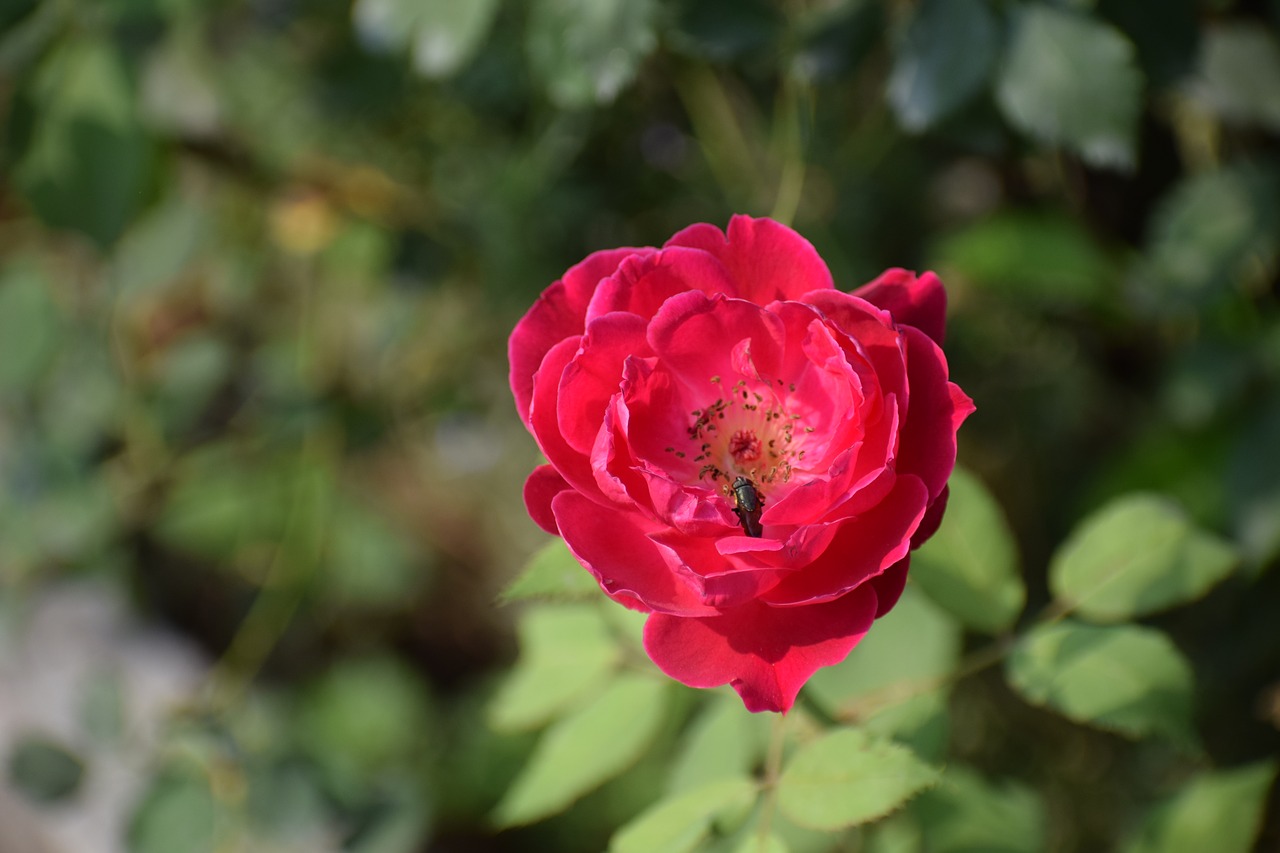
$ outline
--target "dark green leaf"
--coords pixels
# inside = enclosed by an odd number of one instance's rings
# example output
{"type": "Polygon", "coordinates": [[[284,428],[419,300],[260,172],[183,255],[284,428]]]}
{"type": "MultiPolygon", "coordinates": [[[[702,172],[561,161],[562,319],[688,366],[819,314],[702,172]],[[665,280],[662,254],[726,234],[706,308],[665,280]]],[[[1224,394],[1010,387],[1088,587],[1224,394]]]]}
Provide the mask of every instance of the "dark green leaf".
{"type": "Polygon", "coordinates": [[[902,125],[911,132],[924,130],[946,117],[976,94],[986,81],[998,51],[999,28],[993,14],[983,0],[923,0],[918,5],[903,37],[895,50],[893,67],[888,82],[888,99],[902,125]]]}
{"type": "Polygon", "coordinates": [[[560,812],[581,796],[621,773],[638,760],[657,733],[665,713],[667,683],[647,676],[623,675],[575,712],[550,726],[538,743],[532,756],[494,811],[494,819],[501,827],[529,823],[560,812]]]}
{"type": "Polygon", "coordinates": [[[43,737],[22,737],[13,744],[8,756],[8,778],[13,787],[36,803],[55,803],[70,797],[79,787],[85,772],[84,761],[60,744],[43,737]]]}
{"type": "Polygon", "coordinates": [[[936,783],[939,777],[938,771],[921,761],[911,750],[888,741],[873,739],[861,730],[844,728],[828,732],[802,747],[789,761],[780,779],[777,793],[780,812],[800,826],[817,829],[836,830],[870,821],[888,814],[919,792],[936,783]]]}
{"type": "Polygon", "coordinates": [[[1191,668],[1166,635],[1152,628],[1129,625],[1106,627],[1081,625],[1069,621],[1037,627],[1020,639],[1006,665],[1009,682],[1029,703],[1051,707],[1068,718],[1131,736],[1163,735],[1183,743],[1192,743],[1191,714],[1193,679],[1191,668]]]}
{"type": "Polygon", "coordinates": [[[957,468],[950,481],[950,496],[941,527],[912,557],[911,576],[935,602],[949,611],[970,628],[992,634],[1007,630],[1021,613],[1025,600],[1025,593],[1018,569],[1017,555],[1011,532],[1000,508],[978,479],[957,468]]]}
{"type": "Polygon", "coordinates": [[[1044,804],[1033,790],[1016,782],[992,783],[962,765],[953,765],[946,768],[941,784],[923,794],[911,807],[911,812],[918,817],[931,853],[970,853],[977,850],[986,853],[1036,853],[1045,849],[1047,817],[1044,804]]]}
{"type": "Polygon", "coordinates": [[[1136,494],[1115,500],[1085,519],[1055,554],[1050,567],[1050,585],[1053,593],[1084,617],[1100,621],[1118,621],[1142,616],[1201,597],[1208,589],[1228,576],[1239,561],[1235,550],[1226,542],[1195,527],[1178,506],[1158,495],[1136,494]]]}
{"type": "Polygon", "coordinates": [[[1118,30],[1089,16],[1037,3],[1019,7],[1015,14],[1013,34],[997,83],[997,102],[1012,125],[1046,143],[1066,146],[1095,166],[1132,169],[1135,163],[1136,135],[1141,106],[1142,76],[1136,65],[1133,46],[1118,30]]]}

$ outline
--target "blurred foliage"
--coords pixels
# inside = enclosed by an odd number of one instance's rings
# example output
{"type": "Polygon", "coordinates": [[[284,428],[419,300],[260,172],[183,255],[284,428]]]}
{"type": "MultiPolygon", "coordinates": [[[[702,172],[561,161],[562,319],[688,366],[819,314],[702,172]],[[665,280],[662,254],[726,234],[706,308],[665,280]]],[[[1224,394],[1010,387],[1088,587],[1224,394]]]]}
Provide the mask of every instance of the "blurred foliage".
{"type": "Polygon", "coordinates": [[[529,0],[218,0],[9,0],[0,7],[0,675],[4,785],[24,804],[16,819],[0,796],[0,822],[67,842],[78,814],[116,813],[109,828],[133,850],[599,850],[697,849],[880,850],[1238,850],[1280,844],[1275,776],[1280,733],[1280,251],[1280,3],[1239,0],[529,0]],[[780,739],[717,692],[694,693],[651,677],[630,615],[601,607],[570,558],[526,520],[519,483],[537,459],[506,391],[505,335],[540,290],[592,249],[657,243],[692,221],[724,223],[733,211],[782,218],[811,239],[847,288],[891,266],[937,269],[950,288],[950,371],[975,401],[945,526],[918,556],[918,583],[846,663],[818,674],[780,739]],[[121,629],[43,634],[34,615],[57,590],[87,580],[129,597],[132,625],[160,624],[199,654],[158,670],[121,629]],[[117,657],[69,687],[55,685],[53,653],[95,659],[117,657]],[[867,790],[861,767],[899,762],[898,789],[867,790]],[[107,804],[101,780],[129,777],[126,801],[107,804]],[[777,815],[760,797],[760,778],[780,780],[777,815]],[[533,570],[493,602],[534,551],[533,570]],[[937,782],[887,819],[860,825],[937,782]]]}

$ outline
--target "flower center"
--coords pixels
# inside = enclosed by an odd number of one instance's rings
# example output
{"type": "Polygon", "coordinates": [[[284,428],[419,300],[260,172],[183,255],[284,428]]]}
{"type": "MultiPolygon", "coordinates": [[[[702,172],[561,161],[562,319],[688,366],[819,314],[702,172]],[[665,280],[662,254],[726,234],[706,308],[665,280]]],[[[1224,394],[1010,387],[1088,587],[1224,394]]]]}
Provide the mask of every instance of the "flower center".
{"type": "MultiPolygon", "coordinates": [[[[759,487],[788,482],[795,466],[803,459],[804,451],[792,443],[799,415],[788,414],[777,391],[767,383],[750,384],[741,379],[729,392],[702,409],[692,410],[688,436],[696,451],[690,454],[693,462],[699,463],[698,479],[719,482],[721,489],[727,492],[736,477],[746,477],[759,487]]],[[[720,377],[712,377],[712,384],[720,384],[720,377]]]]}

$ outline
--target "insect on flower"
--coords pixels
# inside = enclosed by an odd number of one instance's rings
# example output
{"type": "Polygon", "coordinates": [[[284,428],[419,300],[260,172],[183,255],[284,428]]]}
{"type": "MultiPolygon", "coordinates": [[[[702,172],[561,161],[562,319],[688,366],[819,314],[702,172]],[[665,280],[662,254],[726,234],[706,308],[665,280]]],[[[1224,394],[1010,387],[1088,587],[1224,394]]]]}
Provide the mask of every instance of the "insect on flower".
{"type": "Polygon", "coordinates": [[[760,521],[764,500],[764,496],[760,494],[751,480],[739,475],[732,483],[731,488],[735,502],[734,512],[738,517],[746,535],[757,538],[762,537],[762,527],[760,521]]]}

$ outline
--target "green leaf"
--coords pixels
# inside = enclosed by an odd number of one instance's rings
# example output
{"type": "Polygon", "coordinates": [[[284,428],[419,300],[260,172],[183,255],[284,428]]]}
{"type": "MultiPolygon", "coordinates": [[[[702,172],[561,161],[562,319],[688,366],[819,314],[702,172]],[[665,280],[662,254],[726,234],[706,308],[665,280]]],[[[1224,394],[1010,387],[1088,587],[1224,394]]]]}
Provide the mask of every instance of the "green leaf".
{"type": "Polygon", "coordinates": [[[911,576],[932,599],[974,630],[994,634],[1009,629],[1022,611],[1025,600],[1012,534],[998,505],[978,480],[963,470],[957,469],[950,480],[950,496],[941,527],[912,557],[911,576]]]}
{"type": "Polygon", "coordinates": [[[1067,622],[1036,627],[1019,640],[1007,662],[1007,676],[1011,685],[1030,703],[1052,708],[1070,719],[1130,736],[1163,735],[1183,744],[1192,744],[1191,713],[1193,681],[1192,669],[1165,634],[1151,628],[1130,625],[1101,627],[1067,622]]]}
{"type": "Polygon", "coordinates": [[[464,66],[476,53],[489,31],[498,8],[498,0],[470,0],[461,4],[455,0],[432,0],[424,3],[420,0],[410,0],[421,7],[420,18],[413,44],[413,64],[418,73],[431,78],[441,78],[452,74],[464,66]]]}
{"type": "Polygon", "coordinates": [[[1280,172],[1266,168],[1242,166],[1194,175],[1181,181],[1158,204],[1146,242],[1146,257],[1136,268],[1131,285],[1135,299],[1144,310],[1154,315],[1198,310],[1238,286],[1241,277],[1256,276],[1274,261],[1280,246],[1280,172]]]}
{"type": "Polygon", "coordinates": [[[1036,853],[1045,849],[1046,811],[1040,798],[1030,787],[1014,782],[991,783],[963,765],[952,765],[946,769],[941,785],[926,792],[911,806],[911,812],[918,817],[931,853],[966,853],[979,850],[985,853],[1036,853]]]}
{"type": "Polygon", "coordinates": [[[1242,21],[1231,21],[1208,27],[1204,33],[1201,47],[1199,77],[1194,86],[1194,93],[1224,120],[1242,123],[1253,123],[1275,130],[1280,130],[1280,46],[1273,34],[1261,25],[1242,21]]]}
{"type": "Polygon", "coordinates": [[[704,708],[689,728],[676,755],[668,788],[670,792],[677,793],[697,788],[714,781],[747,776],[762,758],[769,732],[768,715],[752,714],[745,711],[740,700],[735,696],[716,695],[704,708]]]}
{"type": "Polygon", "coordinates": [[[757,785],[748,778],[736,776],[706,783],[675,796],[659,801],[623,826],[612,838],[609,847],[610,853],[650,853],[654,851],[677,853],[693,853],[706,838],[716,817],[723,812],[740,810],[749,806],[757,796],[757,785]]]}
{"type": "Polygon", "coordinates": [[[520,656],[514,669],[494,698],[489,708],[489,719],[494,728],[504,731],[531,729],[543,725],[561,710],[578,701],[603,683],[619,659],[620,651],[612,638],[599,607],[584,605],[538,606],[523,614],[518,625],[520,656]]]}
{"type": "Polygon", "coordinates": [[[1254,848],[1263,821],[1267,795],[1276,776],[1276,761],[1267,761],[1231,770],[1204,773],[1195,778],[1165,803],[1150,812],[1145,823],[1125,847],[1125,853],[1198,853],[1209,850],[1219,853],[1246,853],[1254,848]]]}
{"type": "Polygon", "coordinates": [[[36,106],[36,120],[29,142],[13,172],[14,181],[46,223],[82,232],[104,247],[120,235],[145,200],[154,160],[154,143],[137,120],[132,85],[118,48],[106,40],[84,37],[69,40],[47,58],[24,95],[36,106]]]}
{"type": "Polygon", "coordinates": [[[0,394],[23,391],[34,387],[59,350],[61,333],[59,313],[49,291],[49,285],[40,269],[25,263],[15,263],[6,266],[0,276],[0,394]]]}
{"type": "Polygon", "coordinates": [[[989,74],[998,50],[999,30],[994,16],[983,0],[924,0],[917,6],[903,38],[896,48],[887,91],[889,101],[903,127],[911,131],[922,131],[950,114],[979,92],[989,74]]]}
{"type": "Polygon", "coordinates": [[[169,853],[178,850],[200,853],[215,850],[215,827],[218,817],[216,804],[207,782],[203,779],[167,775],[156,778],[149,793],[133,817],[129,832],[129,850],[133,853],[169,853]]]}
{"type": "Polygon", "coordinates": [[[1129,170],[1134,166],[1137,128],[1142,102],[1142,76],[1136,64],[1134,47],[1118,30],[1091,17],[1036,3],[1020,7],[1016,12],[1011,42],[996,87],[997,102],[1011,124],[1041,141],[1071,148],[1091,165],[1129,170]]]}
{"type": "Polygon", "coordinates": [[[541,81],[552,101],[562,108],[577,108],[612,102],[635,76],[641,63],[657,45],[654,23],[657,9],[654,0],[532,0],[527,33],[527,48],[533,72],[541,81]]]}
{"type": "Polygon", "coordinates": [[[1018,211],[998,213],[945,236],[933,250],[930,265],[947,273],[949,282],[957,274],[973,287],[989,291],[1004,299],[1033,305],[1041,312],[1046,305],[1071,307],[1096,303],[1107,296],[1118,277],[1116,266],[1078,219],[1059,215],[1047,215],[1018,211]]]}
{"type": "Polygon", "coordinates": [[[1098,621],[1117,621],[1138,617],[1198,598],[1229,575],[1238,562],[1238,555],[1228,543],[1196,528],[1177,505],[1159,495],[1135,494],[1115,500],[1084,520],[1055,554],[1050,566],[1049,581],[1053,594],[1084,617],[1098,621]]]}
{"type": "Polygon", "coordinates": [[[938,771],[920,760],[911,750],[888,741],[872,739],[862,730],[843,728],[828,733],[802,747],[788,763],[780,779],[777,793],[779,810],[798,825],[815,829],[836,830],[870,821],[887,814],[939,779],[938,771]]]}
{"type": "Polygon", "coordinates": [[[503,604],[529,599],[556,600],[592,600],[599,597],[600,589],[592,575],[575,559],[561,538],[555,538],[534,554],[525,570],[503,591],[498,601],[503,604]]]}
{"type": "Polygon", "coordinates": [[[664,716],[668,684],[653,678],[637,675],[619,676],[602,694],[550,727],[539,741],[529,761],[495,809],[494,818],[499,827],[529,823],[560,812],[577,799],[620,773],[639,759],[657,732],[664,716]]]}
{"type": "Polygon", "coordinates": [[[953,670],[960,652],[961,627],[926,596],[915,583],[908,583],[899,602],[881,619],[842,663],[819,670],[805,687],[805,696],[814,699],[828,714],[856,719],[871,733],[890,736],[932,756],[945,746],[945,693],[940,681],[953,670]]]}
{"type": "Polygon", "coordinates": [[[762,840],[755,832],[745,836],[735,849],[734,853],[789,853],[790,849],[784,840],[776,834],[771,833],[762,840]]]}
{"type": "Polygon", "coordinates": [[[11,748],[8,758],[8,778],[12,786],[34,802],[45,804],[57,803],[70,797],[79,787],[86,771],[83,760],[58,743],[43,737],[21,737],[11,748]]]}

